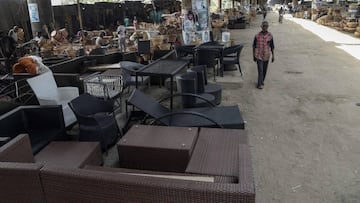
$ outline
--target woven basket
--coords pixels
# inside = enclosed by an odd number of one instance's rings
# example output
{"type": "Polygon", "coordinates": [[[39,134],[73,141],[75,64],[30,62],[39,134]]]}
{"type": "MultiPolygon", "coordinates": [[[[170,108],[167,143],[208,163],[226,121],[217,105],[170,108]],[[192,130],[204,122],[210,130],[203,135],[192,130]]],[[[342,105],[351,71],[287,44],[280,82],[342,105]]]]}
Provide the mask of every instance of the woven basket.
{"type": "Polygon", "coordinates": [[[357,4],[350,4],[348,8],[350,10],[357,10],[358,6],[357,4]]]}
{"type": "Polygon", "coordinates": [[[152,44],[155,46],[160,45],[162,43],[162,39],[161,36],[155,36],[157,37],[153,37],[151,40],[152,44]]]}
{"type": "Polygon", "coordinates": [[[344,27],[344,31],[353,33],[354,32],[356,31],[356,28],[344,27]]]}
{"type": "Polygon", "coordinates": [[[348,22],[346,23],[347,27],[352,28],[356,28],[358,25],[358,23],[356,22],[348,22]]]}
{"type": "Polygon", "coordinates": [[[159,50],[170,50],[171,45],[169,44],[162,44],[158,45],[159,50]]]}

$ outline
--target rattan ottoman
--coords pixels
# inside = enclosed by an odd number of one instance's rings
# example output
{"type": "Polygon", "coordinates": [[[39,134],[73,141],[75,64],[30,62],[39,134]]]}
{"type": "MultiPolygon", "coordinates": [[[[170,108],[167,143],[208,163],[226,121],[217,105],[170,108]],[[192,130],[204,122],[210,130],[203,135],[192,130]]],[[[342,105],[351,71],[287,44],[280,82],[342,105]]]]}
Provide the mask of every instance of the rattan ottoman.
{"type": "Polygon", "coordinates": [[[198,128],[180,127],[150,126],[146,125],[134,125],[123,137],[117,144],[120,166],[126,168],[161,171],[184,172],[191,156],[197,138],[198,128]]]}

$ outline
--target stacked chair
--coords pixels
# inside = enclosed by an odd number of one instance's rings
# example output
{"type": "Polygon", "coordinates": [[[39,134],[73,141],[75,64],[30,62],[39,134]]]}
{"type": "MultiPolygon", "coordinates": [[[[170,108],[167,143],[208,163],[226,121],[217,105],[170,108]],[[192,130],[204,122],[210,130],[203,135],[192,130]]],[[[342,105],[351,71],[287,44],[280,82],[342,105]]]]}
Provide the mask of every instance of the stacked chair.
{"type": "Polygon", "coordinates": [[[217,106],[218,105],[221,103],[222,97],[222,89],[221,85],[208,83],[207,78],[207,71],[206,65],[197,65],[199,66],[195,66],[187,70],[188,72],[192,72],[196,73],[197,79],[197,93],[200,94],[206,93],[209,94],[213,95],[215,98],[214,102],[217,106]]]}
{"type": "Polygon", "coordinates": [[[207,68],[209,68],[213,69],[214,78],[214,82],[216,79],[216,66],[218,65],[220,66],[221,55],[221,51],[218,49],[211,49],[199,47],[196,50],[195,64],[198,65],[206,65],[207,68]]]}
{"type": "Polygon", "coordinates": [[[177,86],[177,90],[182,99],[182,104],[183,108],[204,107],[211,105],[215,102],[215,98],[213,95],[206,93],[203,91],[199,91],[199,88],[204,88],[197,84],[202,83],[202,81],[199,81],[196,72],[187,72],[182,74],[181,74],[176,77],[177,86]]]}
{"type": "Polygon", "coordinates": [[[243,75],[240,64],[240,55],[243,48],[243,45],[233,45],[235,46],[228,47],[224,49],[223,54],[222,63],[223,65],[227,65],[231,64],[238,65],[241,76],[243,76],[243,75]]]}
{"type": "Polygon", "coordinates": [[[195,60],[195,45],[176,45],[175,48],[176,58],[178,59],[189,60],[190,62],[190,63],[194,64],[195,60]]]}

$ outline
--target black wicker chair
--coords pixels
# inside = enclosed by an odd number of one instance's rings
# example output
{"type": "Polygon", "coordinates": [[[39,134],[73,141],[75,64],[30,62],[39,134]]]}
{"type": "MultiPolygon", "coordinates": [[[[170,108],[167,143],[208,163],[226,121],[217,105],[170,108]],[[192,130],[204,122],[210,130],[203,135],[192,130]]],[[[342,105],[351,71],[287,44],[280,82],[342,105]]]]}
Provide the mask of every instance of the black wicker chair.
{"type": "Polygon", "coordinates": [[[144,67],[145,65],[138,63],[130,61],[122,61],[118,64],[120,64],[120,68],[121,68],[124,81],[124,89],[128,89],[129,92],[131,86],[136,86],[136,77],[138,77],[137,79],[138,85],[145,85],[147,84],[149,88],[151,84],[150,81],[150,76],[136,76],[136,72],[140,69],[144,67]]]}
{"type": "Polygon", "coordinates": [[[207,79],[206,74],[207,76],[206,68],[207,70],[206,65],[200,65],[192,67],[186,71],[191,72],[195,72],[197,76],[197,93],[207,93],[213,95],[215,98],[214,104],[218,105],[221,103],[222,97],[222,86],[218,84],[212,84],[207,82],[207,79]]]}
{"type": "Polygon", "coordinates": [[[178,93],[183,94],[189,93],[192,94],[196,94],[200,97],[196,97],[184,95],[181,98],[183,108],[204,107],[209,106],[209,102],[214,103],[215,103],[215,98],[213,95],[206,93],[203,91],[198,91],[199,87],[202,88],[201,85],[197,85],[199,84],[198,78],[196,72],[188,72],[181,74],[176,77],[177,85],[177,89],[178,93]]]}
{"type": "Polygon", "coordinates": [[[228,47],[224,49],[223,54],[223,59],[222,61],[223,65],[233,64],[238,65],[241,76],[243,76],[243,75],[240,64],[240,55],[243,48],[243,45],[233,45],[235,46],[228,47]]]}
{"type": "Polygon", "coordinates": [[[176,58],[178,59],[189,60],[190,62],[190,63],[194,64],[195,60],[195,49],[194,51],[195,45],[177,45],[175,46],[175,50],[176,58]]]}
{"type": "Polygon", "coordinates": [[[108,147],[116,142],[119,134],[119,130],[117,124],[114,112],[113,111],[113,102],[106,100],[99,99],[87,93],[85,93],[76,98],[69,102],[69,105],[75,114],[79,124],[80,131],[79,140],[82,141],[100,141],[101,146],[103,150],[107,150],[108,147]]]}
{"type": "Polygon", "coordinates": [[[221,52],[219,49],[215,49],[199,47],[196,50],[196,65],[205,65],[208,67],[206,68],[211,68],[213,69],[214,77],[214,82],[216,79],[216,67],[219,63],[221,58],[221,52]]]}

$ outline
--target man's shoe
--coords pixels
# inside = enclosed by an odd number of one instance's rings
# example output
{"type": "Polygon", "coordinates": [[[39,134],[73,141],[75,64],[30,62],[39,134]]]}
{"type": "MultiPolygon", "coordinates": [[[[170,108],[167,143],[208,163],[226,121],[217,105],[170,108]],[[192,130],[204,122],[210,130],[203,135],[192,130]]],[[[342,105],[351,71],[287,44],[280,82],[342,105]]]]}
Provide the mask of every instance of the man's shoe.
{"type": "Polygon", "coordinates": [[[262,89],[265,87],[262,85],[261,85],[257,88],[262,89]]]}

